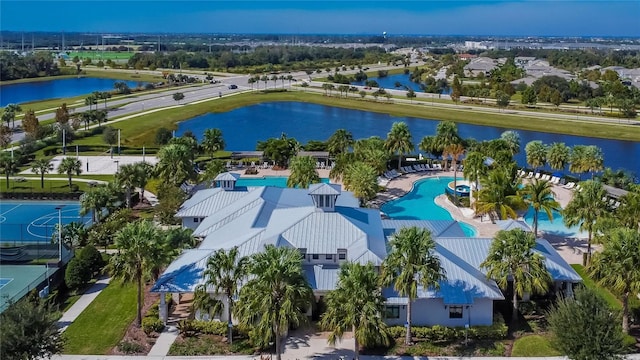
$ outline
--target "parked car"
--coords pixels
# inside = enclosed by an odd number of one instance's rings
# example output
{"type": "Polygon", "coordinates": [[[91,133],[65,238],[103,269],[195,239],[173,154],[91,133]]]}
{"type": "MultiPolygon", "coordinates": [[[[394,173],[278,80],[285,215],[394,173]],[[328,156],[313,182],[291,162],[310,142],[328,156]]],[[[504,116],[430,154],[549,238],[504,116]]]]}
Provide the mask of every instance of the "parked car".
{"type": "Polygon", "coordinates": [[[239,88],[236,86],[238,85],[232,84],[228,86],[228,89],[235,89],[239,88]]]}

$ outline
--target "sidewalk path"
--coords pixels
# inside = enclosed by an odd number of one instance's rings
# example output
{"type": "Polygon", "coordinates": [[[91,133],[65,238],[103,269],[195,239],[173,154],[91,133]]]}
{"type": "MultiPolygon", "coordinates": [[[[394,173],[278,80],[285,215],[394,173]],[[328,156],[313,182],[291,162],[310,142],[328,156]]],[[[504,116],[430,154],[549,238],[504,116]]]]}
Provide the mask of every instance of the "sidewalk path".
{"type": "Polygon", "coordinates": [[[154,345],[148,353],[147,357],[155,357],[153,356],[161,357],[166,356],[169,352],[170,348],[177,338],[179,334],[178,330],[175,326],[171,325],[167,325],[157,339],[154,345]]]}
{"type": "Polygon", "coordinates": [[[91,303],[109,283],[111,280],[111,278],[101,278],[82,295],[70,309],[65,312],[58,322],[58,326],[61,332],[64,332],[68,326],[76,320],[77,318],[91,303]]]}

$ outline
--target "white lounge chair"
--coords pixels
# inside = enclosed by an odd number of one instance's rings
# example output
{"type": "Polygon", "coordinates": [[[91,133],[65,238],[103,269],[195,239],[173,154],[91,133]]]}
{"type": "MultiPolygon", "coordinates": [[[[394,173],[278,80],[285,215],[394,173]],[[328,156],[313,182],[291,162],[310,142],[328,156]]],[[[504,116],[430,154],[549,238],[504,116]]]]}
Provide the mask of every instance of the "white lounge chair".
{"type": "Polygon", "coordinates": [[[574,182],[571,182],[567,183],[567,184],[562,187],[566,189],[570,189],[574,188],[575,184],[574,182]]]}
{"type": "Polygon", "coordinates": [[[534,177],[534,176],[533,172],[529,172],[527,176],[528,179],[529,177],[529,179],[534,177]]]}
{"type": "Polygon", "coordinates": [[[534,178],[536,179],[540,179],[541,174],[538,172],[537,174],[536,172],[534,178]]]}

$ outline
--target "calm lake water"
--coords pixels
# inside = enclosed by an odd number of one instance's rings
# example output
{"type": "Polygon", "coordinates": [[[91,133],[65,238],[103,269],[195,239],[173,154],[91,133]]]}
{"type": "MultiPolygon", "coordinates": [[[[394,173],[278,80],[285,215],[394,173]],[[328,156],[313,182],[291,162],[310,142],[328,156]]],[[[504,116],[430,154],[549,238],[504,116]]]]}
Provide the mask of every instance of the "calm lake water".
{"type": "MultiPolygon", "coordinates": [[[[377,136],[385,138],[394,121],[403,121],[409,126],[415,144],[419,143],[423,137],[433,135],[439,121],[406,117],[395,117],[391,115],[298,102],[273,102],[249,106],[223,113],[202,115],[180,123],[176,132],[178,136],[188,130],[192,131],[200,140],[205,129],[218,128],[222,130],[228,151],[255,150],[257,141],[280,136],[282,132],[304,144],[310,140],[326,141],[337,129],[344,128],[352,132],[355,139],[377,136]]],[[[614,169],[623,168],[633,171],[636,175],[640,175],[640,142],[611,140],[531,131],[517,130],[521,138],[521,153],[516,156],[518,163],[524,167],[526,160],[524,150],[525,144],[532,140],[540,140],[547,144],[555,142],[563,142],[569,146],[578,145],[597,145],[604,151],[605,165],[614,169]]],[[[510,129],[459,123],[458,127],[460,135],[465,138],[474,138],[480,140],[487,140],[499,138],[502,132],[510,129]]]]}
{"type": "MultiPolygon", "coordinates": [[[[374,80],[379,84],[381,88],[387,89],[400,90],[407,90],[405,89],[410,88],[417,92],[425,92],[421,88],[419,84],[410,80],[410,74],[396,74],[394,75],[389,75],[383,78],[373,77],[368,78],[367,80],[374,80]],[[395,87],[396,81],[403,85],[400,87],[395,87]]],[[[363,86],[365,85],[365,81],[360,82],[352,82],[352,85],[358,85],[363,86]]],[[[451,92],[450,88],[443,92],[443,94],[448,94],[451,92]]]]}
{"type": "MultiPolygon", "coordinates": [[[[114,83],[123,80],[102,78],[83,77],[81,78],[72,78],[7,85],[0,86],[0,106],[5,106],[12,103],[18,104],[28,102],[38,101],[47,99],[73,97],[90,93],[94,91],[101,91],[114,90],[114,83]]],[[[135,88],[139,86],[143,86],[147,83],[132,81],[123,81],[131,88],[135,88]]]]}

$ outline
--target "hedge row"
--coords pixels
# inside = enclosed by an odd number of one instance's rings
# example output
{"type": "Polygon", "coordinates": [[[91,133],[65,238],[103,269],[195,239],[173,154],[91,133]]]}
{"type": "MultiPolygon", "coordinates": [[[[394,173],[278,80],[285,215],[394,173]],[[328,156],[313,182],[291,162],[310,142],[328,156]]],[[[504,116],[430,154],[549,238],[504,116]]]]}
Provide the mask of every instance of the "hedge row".
{"type": "MultiPolygon", "coordinates": [[[[465,328],[456,327],[456,328],[437,325],[430,327],[412,326],[412,337],[419,339],[435,342],[441,342],[462,339],[464,339],[467,332],[465,328]]],[[[504,321],[494,320],[494,324],[490,326],[473,326],[468,329],[468,337],[474,339],[503,339],[507,337],[508,328],[504,321]]],[[[392,338],[401,338],[405,336],[406,332],[406,328],[402,326],[393,326],[388,329],[392,338]]]]}

